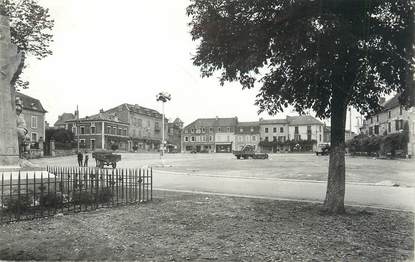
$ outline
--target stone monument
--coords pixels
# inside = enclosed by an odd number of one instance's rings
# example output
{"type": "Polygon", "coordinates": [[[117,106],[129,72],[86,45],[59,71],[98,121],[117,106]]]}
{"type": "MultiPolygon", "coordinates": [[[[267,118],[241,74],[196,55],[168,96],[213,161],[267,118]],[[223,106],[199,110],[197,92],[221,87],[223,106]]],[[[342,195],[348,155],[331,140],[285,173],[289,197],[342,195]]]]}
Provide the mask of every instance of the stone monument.
{"type": "Polygon", "coordinates": [[[21,59],[20,54],[17,53],[17,47],[11,43],[10,32],[10,27],[8,17],[4,15],[0,6],[0,167],[4,168],[11,167],[19,167],[19,150],[17,128],[17,122],[15,94],[14,86],[13,88],[10,83],[13,76],[17,69],[21,59]]]}

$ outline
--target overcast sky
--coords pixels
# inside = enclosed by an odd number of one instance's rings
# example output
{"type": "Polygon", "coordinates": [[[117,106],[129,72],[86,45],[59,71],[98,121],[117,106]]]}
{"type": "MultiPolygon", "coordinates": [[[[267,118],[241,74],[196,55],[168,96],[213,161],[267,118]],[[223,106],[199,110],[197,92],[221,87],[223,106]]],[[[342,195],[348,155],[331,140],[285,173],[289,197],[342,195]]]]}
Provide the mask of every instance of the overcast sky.
{"type": "MultiPolygon", "coordinates": [[[[185,0],[156,0],[148,1],[126,0],[38,0],[41,5],[48,8],[55,21],[53,50],[54,54],[43,60],[30,60],[29,66],[26,70],[25,77],[31,84],[29,89],[22,92],[41,100],[47,111],[46,119],[52,126],[62,112],[74,112],[78,103],[81,117],[97,113],[101,108],[108,109],[123,103],[137,104],[161,111],[161,104],[156,101],[156,94],[161,91],[168,91],[173,97],[165,106],[166,117],[172,119],[179,117],[187,124],[198,118],[213,117],[231,117],[238,116],[239,121],[256,121],[260,116],[266,119],[273,118],[265,113],[257,115],[258,108],[254,104],[258,89],[242,90],[238,82],[220,86],[217,78],[201,78],[199,69],[192,65],[191,56],[195,53],[196,43],[192,42],[185,9],[189,2],[185,0]]],[[[290,109],[274,117],[283,118],[287,115],[296,115],[290,109]]],[[[356,116],[352,115],[352,125],[356,126],[356,116]]]]}

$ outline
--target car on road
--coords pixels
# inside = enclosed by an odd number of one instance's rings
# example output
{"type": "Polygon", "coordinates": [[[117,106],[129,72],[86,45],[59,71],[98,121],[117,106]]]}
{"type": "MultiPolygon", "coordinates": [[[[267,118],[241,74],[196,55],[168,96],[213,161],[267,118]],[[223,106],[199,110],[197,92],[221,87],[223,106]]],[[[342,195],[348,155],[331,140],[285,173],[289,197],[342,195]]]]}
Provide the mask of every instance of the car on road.
{"type": "Polygon", "coordinates": [[[255,148],[253,146],[249,145],[245,145],[240,151],[233,151],[233,153],[236,157],[238,159],[268,159],[268,154],[266,153],[261,153],[255,152],[255,148]]]}
{"type": "Polygon", "coordinates": [[[328,155],[330,151],[330,144],[328,143],[322,143],[317,145],[317,149],[315,153],[316,153],[317,156],[322,155],[328,155]]]}

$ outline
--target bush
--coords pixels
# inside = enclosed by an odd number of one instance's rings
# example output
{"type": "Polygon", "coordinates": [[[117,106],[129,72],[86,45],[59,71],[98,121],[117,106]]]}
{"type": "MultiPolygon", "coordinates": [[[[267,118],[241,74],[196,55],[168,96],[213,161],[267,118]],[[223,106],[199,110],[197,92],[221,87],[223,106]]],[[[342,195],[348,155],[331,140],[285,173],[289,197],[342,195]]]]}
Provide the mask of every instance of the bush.
{"type": "Polygon", "coordinates": [[[40,201],[40,205],[41,205],[48,208],[59,208],[63,206],[63,197],[61,193],[60,192],[56,192],[56,194],[51,192],[45,195],[41,196],[40,201]]]}
{"type": "Polygon", "coordinates": [[[4,204],[3,204],[7,212],[16,213],[21,213],[29,209],[33,201],[32,200],[31,196],[27,195],[21,195],[19,199],[18,196],[15,195],[11,197],[6,197],[4,200],[4,204]]]}
{"type": "Polygon", "coordinates": [[[79,191],[77,192],[73,192],[72,200],[74,204],[79,205],[88,205],[94,203],[94,197],[93,193],[86,191],[79,191]]]}
{"type": "Polygon", "coordinates": [[[114,195],[112,190],[110,189],[112,188],[106,187],[108,188],[104,188],[98,192],[97,198],[97,202],[101,203],[105,203],[109,202],[113,199],[113,195],[114,195]]]}

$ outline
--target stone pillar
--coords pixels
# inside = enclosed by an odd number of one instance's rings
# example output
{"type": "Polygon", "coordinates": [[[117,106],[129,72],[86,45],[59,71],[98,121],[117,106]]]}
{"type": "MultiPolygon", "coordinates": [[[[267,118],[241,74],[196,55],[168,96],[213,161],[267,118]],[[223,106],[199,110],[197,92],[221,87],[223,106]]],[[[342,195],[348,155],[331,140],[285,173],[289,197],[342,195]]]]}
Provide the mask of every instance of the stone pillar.
{"type": "Polygon", "coordinates": [[[54,140],[50,140],[50,153],[53,158],[56,154],[55,151],[55,142],[54,140]]]}
{"type": "Polygon", "coordinates": [[[43,137],[40,137],[38,143],[39,143],[40,157],[43,157],[44,155],[44,141],[43,137]]]}
{"type": "Polygon", "coordinates": [[[17,56],[17,50],[15,46],[11,44],[10,35],[10,28],[8,18],[0,14],[0,166],[18,166],[19,160],[19,152],[16,121],[17,119],[15,107],[15,91],[10,85],[11,79],[20,61],[17,56]]]}

